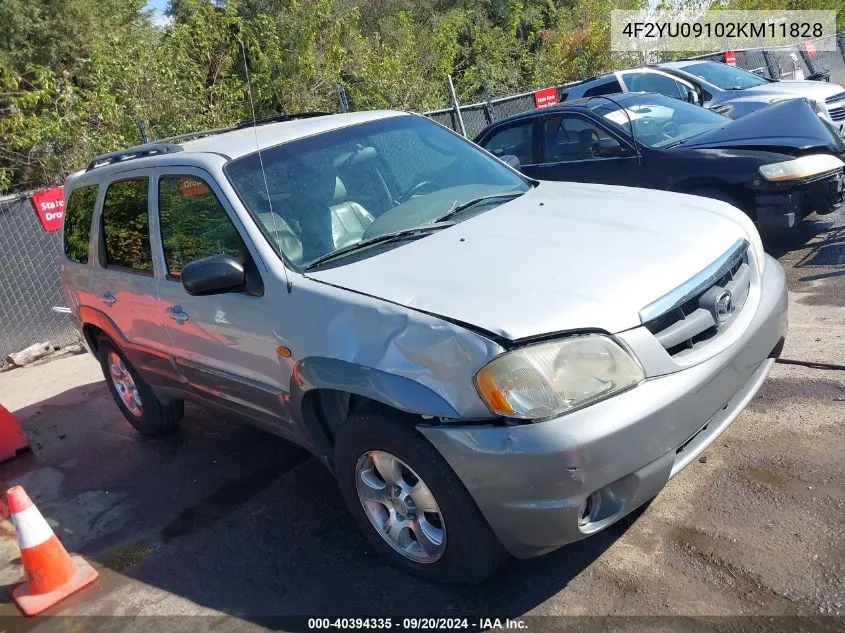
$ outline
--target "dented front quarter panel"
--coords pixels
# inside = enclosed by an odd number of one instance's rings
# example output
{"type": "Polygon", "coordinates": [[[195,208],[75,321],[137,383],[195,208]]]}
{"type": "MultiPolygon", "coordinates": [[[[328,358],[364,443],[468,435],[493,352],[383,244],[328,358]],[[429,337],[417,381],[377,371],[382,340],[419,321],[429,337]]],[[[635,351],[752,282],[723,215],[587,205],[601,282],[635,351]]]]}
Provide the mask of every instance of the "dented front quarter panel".
{"type": "Polygon", "coordinates": [[[279,340],[294,351],[290,359],[291,396],[299,400],[311,389],[336,389],[368,397],[403,410],[428,416],[466,419],[489,419],[492,415],[475,390],[472,377],[484,363],[505,350],[497,343],[475,332],[426,313],[303,277],[294,281],[290,304],[296,313],[281,317],[279,340]]]}

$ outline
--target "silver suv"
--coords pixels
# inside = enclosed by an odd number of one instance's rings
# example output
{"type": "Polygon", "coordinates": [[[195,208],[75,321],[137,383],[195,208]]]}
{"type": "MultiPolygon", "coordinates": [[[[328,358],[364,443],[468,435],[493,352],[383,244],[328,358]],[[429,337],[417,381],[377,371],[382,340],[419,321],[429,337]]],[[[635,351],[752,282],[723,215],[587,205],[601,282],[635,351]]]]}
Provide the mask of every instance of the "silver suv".
{"type": "Polygon", "coordinates": [[[307,448],[334,473],[352,515],[374,548],[400,568],[440,581],[474,583],[491,574],[508,555],[534,557],[604,529],[648,500],[724,431],[761,386],[783,345],[787,324],[784,272],[765,252],[748,216],[723,202],[680,194],[611,186],[533,181],[456,134],[422,117],[393,111],[297,118],[150,144],[98,157],[67,181],[62,271],[68,304],[91,353],[99,358],[109,388],[124,416],[144,436],[168,430],[181,418],[186,397],[216,405],[307,448]]]}

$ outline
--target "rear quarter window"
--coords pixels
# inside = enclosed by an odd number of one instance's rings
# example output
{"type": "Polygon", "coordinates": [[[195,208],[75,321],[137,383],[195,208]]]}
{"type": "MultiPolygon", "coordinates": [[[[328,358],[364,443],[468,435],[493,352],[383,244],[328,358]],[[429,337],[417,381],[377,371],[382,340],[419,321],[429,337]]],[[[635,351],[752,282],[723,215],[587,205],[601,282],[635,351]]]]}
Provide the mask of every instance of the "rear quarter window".
{"type": "Polygon", "coordinates": [[[98,185],[90,185],[76,188],[70,193],[64,215],[64,252],[68,260],[78,263],[88,264],[90,238],[93,214],[98,192],[98,185]]]}
{"type": "Polygon", "coordinates": [[[618,80],[614,79],[613,80],[599,85],[589,89],[583,95],[585,98],[594,96],[615,94],[622,92],[622,88],[618,80]]]}

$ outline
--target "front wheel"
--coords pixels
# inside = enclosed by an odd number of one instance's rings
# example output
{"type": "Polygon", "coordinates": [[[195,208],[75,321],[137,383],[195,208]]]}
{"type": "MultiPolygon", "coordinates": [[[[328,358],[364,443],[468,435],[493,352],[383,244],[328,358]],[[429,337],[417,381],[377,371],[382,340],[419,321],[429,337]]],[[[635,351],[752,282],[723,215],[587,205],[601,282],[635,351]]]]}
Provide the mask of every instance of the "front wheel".
{"type": "Polygon", "coordinates": [[[691,195],[696,195],[725,202],[747,213],[737,198],[730,193],[718,187],[703,187],[686,192],[691,195]]]}
{"type": "Polygon", "coordinates": [[[414,416],[374,404],[366,406],[351,416],[337,434],[334,451],[335,471],[342,494],[355,521],[373,547],[394,566],[419,576],[440,582],[463,584],[477,584],[494,572],[506,560],[507,555],[470,495],[450,467],[434,448],[413,426],[417,421],[414,416]]]}
{"type": "Polygon", "coordinates": [[[110,340],[100,339],[98,346],[98,353],[102,370],[109,390],[124,416],[141,435],[150,436],[159,434],[173,429],[184,414],[184,402],[179,400],[166,404],[161,402],[149,386],[132,366],[121,351],[110,340]]]}

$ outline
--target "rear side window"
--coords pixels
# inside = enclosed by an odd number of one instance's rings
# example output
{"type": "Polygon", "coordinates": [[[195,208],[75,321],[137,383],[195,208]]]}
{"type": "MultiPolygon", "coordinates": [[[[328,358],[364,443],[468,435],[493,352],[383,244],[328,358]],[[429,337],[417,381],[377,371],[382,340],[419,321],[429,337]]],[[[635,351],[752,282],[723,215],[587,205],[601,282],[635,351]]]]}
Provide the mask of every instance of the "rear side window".
{"type": "Polygon", "coordinates": [[[102,223],[106,266],[152,275],[153,269],[149,229],[148,200],[148,178],[142,177],[123,180],[111,183],[106,191],[103,204],[102,223]]]}
{"type": "Polygon", "coordinates": [[[207,183],[195,176],[162,176],[159,181],[159,211],[162,240],[168,275],[178,277],[186,264],[194,260],[211,255],[222,254],[234,256],[244,263],[248,257],[248,253],[238,232],[222,205],[207,183]]]}
{"type": "Polygon", "coordinates": [[[488,140],[483,143],[484,148],[499,157],[507,155],[516,155],[522,165],[534,164],[533,153],[534,123],[533,119],[497,131],[488,140]]]}
{"type": "Polygon", "coordinates": [[[68,260],[84,264],[88,264],[90,235],[93,214],[98,192],[98,185],[90,185],[76,188],[71,192],[64,215],[64,251],[68,260]]]}
{"type": "Polygon", "coordinates": [[[621,93],[622,89],[620,83],[615,78],[614,80],[596,86],[585,91],[583,96],[586,98],[594,96],[621,93]]]}

